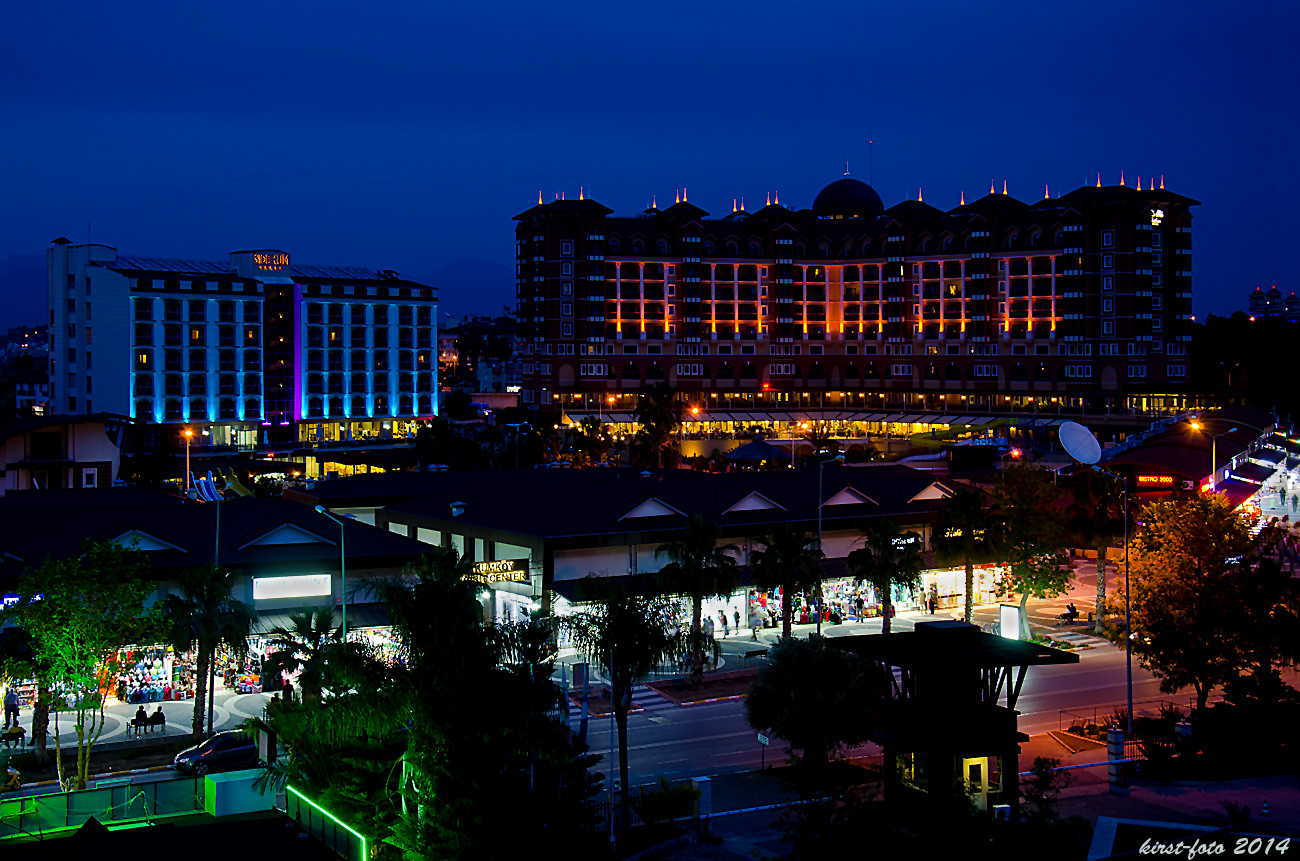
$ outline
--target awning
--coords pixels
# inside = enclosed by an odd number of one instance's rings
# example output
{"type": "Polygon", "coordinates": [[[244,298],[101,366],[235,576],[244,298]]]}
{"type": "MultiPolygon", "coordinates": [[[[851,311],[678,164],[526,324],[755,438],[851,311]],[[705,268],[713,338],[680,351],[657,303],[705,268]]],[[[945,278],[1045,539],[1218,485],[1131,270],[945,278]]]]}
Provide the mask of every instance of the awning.
{"type": "Polygon", "coordinates": [[[1276,471],[1274,467],[1251,463],[1245,463],[1230,469],[1230,477],[1261,484],[1269,480],[1276,471]]]}
{"type": "Polygon", "coordinates": [[[1272,449],[1262,449],[1250,455],[1254,459],[1275,465],[1280,463],[1285,460],[1285,454],[1280,451],[1272,449]]]}
{"type": "Polygon", "coordinates": [[[1300,467],[1300,457],[1288,457],[1286,461],[1286,468],[1289,470],[1294,470],[1300,467]]]}
{"type": "Polygon", "coordinates": [[[891,423],[900,421],[903,417],[903,414],[890,414],[885,417],[882,421],[889,422],[891,423]]]}
{"type": "Polygon", "coordinates": [[[881,413],[870,413],[863,417],[862,421],[867,422],[875,422],[883,420],[887,414],[881,413]]]}
{"type": "MultiPolygon", "coordinates": [[[[348,630],[383,627],[391,625],[391,615],[387,604],[379,602],[348,604],[348,630]]],[[[290,615],[300,610],[278,610],[262,613],[253,622],[250,633],[267,635],[273,628],[280,627],[292,629],[290,615]]],[[[342,624],[342,615],[340,609],[336,607],[333,616],[333,623],[336,627],[342,624]]]]}
{"type": "Polygon", "coordinates": [[[1259,485],[1232,479],[1219,482],[1216,491],[1225,495],[1234,506],[1239,505],[1255,496],[1260,489],[1259,485]]]}

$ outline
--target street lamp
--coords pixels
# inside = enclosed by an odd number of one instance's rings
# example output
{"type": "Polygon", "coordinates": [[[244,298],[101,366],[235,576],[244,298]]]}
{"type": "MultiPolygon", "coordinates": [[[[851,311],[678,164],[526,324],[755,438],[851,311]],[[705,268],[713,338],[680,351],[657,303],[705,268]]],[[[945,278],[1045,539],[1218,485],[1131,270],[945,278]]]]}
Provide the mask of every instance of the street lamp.
{"type": "Polygon", "coordinates": [[[346,613],[347,599],[345,559],[345,530],[343,522],[334,516],[321,505],[315,505],[315,511],[336,523],[340,528],[340,559],[342,606],[342,630],[343,640],[346,641],[347,633],[347,617],[346,613]]]}
{"type": "Polygon", "coordinates": [[[1058,437],[1062,446],[1071,457],[1099,473],[1112,478],[1118,478],[1123,482],[1124,518],[1125,581],[1124,588],[1125,612],[1125,636],[1127,715],[1126,738],[1134,738],[1133,692],[1132,679],[1132,638],[1129,569],[1129,497],[1127,474],[1114,474],[1101,469],[1097,465],[1101,457],[1100,445],[1090,430],[1075,422],[1069,421],[1059,426],[1058,437]]]}
{"type": "Polygon", "coordinates": [[[186,448],[185,488],[187,495],[191,488],[190,482],[191,478],[190,446],[193,435],[193,431],[187,427],[184,432],[186,448]]]}
{"type": "MultiPolygon", "coordinates": [[[[823,476],[823,470],[826,463],[831,462],[843,463],[845,459],[842,454],[837,454],[833,459],[820,461],[818,468],[818,487],[817,506],[818,524],[817,537],[818,565],[820,573],[822,550],[823,476]]],[[[821,579],[819,575],[817,586],[816,625],[817,635],[821,635],[821,579]]]]}
{"type": "MultiPolygon", "coordinates": [[[[1233,427],[1221,433],[1212,435],[1212,461],[1211,492],[1217,492],[1217,438],[1237,431],[1238,427],[1233,427]]],[[[1196,422],[1192,422],[1191,427],[1195,430],[1202,430],[1202,426],[1196,422]]]]}

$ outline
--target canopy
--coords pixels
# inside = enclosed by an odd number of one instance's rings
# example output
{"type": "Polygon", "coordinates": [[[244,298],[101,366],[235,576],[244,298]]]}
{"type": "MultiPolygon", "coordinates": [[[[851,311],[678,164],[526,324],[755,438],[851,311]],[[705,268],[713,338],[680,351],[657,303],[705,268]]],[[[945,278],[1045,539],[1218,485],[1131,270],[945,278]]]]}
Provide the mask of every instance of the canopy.
{"type": "Polygon", "coordinates": [[[731,451],[726,454],[727,460],[755,461],[778,460],[789,460],[790,452],[759,439],[754,440],[731,451]]]}

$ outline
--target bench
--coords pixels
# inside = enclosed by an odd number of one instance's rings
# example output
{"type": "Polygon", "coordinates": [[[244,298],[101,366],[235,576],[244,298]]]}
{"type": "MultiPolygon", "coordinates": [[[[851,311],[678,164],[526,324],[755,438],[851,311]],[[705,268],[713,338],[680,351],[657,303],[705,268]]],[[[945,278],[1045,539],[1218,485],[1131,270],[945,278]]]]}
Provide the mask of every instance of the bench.
{"type": "Polygon", "coordinates": [[[756,649],[745,651],[743,657],[746,661],[751,658],[765,658],[768,653],[768,649],[756,649]]]}
{"type": "Polygon", "coordinates": [[[142,732],[150,732],[154,726],[162,727],[165,735],[165,715],[154,714],[147,717],[143,720],[134,717],[130,722],[130,726],[134,731],[137,736],[142,732]]]}

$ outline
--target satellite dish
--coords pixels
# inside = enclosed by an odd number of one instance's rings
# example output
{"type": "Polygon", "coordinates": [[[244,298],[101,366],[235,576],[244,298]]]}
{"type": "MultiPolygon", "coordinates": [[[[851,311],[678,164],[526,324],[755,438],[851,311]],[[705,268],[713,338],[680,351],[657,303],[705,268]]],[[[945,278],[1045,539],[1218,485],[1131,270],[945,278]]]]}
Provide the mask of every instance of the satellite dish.
{"type": "Polygon", "coordinates": [[[1086,465],[1094,465],[1099,462],[1101,455],[1101,447],[1094,435],[1084,426],[1078,423],[1070,421],[1062,424],[1058,431],[1060,442],[1068,454],[1076,460],[1086,465]]]}

